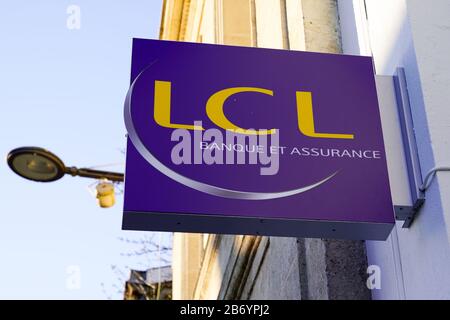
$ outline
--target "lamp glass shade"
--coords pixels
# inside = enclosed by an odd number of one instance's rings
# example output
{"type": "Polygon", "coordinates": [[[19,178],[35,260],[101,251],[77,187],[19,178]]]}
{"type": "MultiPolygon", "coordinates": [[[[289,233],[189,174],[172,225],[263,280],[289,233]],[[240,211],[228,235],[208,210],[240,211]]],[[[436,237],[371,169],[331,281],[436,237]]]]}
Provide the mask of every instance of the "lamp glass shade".
{"type": "Polygon", "coordinates": [[[13,150],[8,154],[7,161],[11,169],[17,174],[24,178],[35,181],[46,182],[54,181],[60,179],[65,173],[65,165],[59,158],[50,152],[44,149],[35,147],[26,147],[13,150]]]}

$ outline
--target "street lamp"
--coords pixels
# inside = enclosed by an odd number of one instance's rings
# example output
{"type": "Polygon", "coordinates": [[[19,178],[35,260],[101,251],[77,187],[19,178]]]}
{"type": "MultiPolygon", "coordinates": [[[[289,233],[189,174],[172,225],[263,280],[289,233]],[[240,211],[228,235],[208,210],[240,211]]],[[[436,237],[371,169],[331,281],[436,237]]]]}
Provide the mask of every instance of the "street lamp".
{"type": "Polygon", "coordinates": [[[97,194],[97,198],[101,207],[111,207],[115,203],[114,194],[114,186],[111,182],[124,182],[124,175],[121,173],[105,171],[95,170],[87,168],[66,167],[61,159],[49,151],[42,148],[34,147],[22,147],[12,150],[7,157],[7,162],[12,171],[26,179],[39,182],[50,182],[55,181],[61,178],[66,174],[73,176],[77,176],[97,179],[102,180],[96,187],[97,194]]]}

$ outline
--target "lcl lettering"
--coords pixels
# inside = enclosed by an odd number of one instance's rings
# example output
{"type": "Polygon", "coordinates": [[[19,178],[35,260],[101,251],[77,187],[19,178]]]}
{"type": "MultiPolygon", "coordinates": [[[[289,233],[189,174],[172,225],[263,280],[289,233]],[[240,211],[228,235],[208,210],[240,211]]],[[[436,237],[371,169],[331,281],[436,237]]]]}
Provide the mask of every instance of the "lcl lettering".
{"type": "MultiPolygon", "coordinates": [[[[266,135],[275,133],[275,129],[267,130],[248,130],[237,126],[229,119],[224,114],[223,107],[227,99],[240,93],[246,92],[250,92],[273,96],[274,94],[272,90],[255,87],[233,87],[221,90],[211,95],[206,104],[206,113],[210,120],[217,126],[226,130],[240,131],[246,134],[262,135],[266,135]]],[[[314,138],[341,139],[354,139],[354,134],[330,133],[321,133],[316,131],[313,111],[312,96],[312,92],[297,91],[296,96],[298,129],[303,135],[314,138]]],[[[171,123],[171,82],[156,80],[154,86],[154,119],[157,124],[163,127],[177,129],[200,130],[205,130],[202,126],[171,123]]]]}

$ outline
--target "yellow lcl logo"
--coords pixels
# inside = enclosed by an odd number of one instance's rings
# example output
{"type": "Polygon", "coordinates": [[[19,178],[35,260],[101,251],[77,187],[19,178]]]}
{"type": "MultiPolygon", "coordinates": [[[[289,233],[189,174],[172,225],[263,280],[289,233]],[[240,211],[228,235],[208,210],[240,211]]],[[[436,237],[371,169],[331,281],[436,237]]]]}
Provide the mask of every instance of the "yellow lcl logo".
{"type": "MultiPolygon", "coordinates": [[[[228,130],[256,135],[265,135],[275,133],[275,129],[267,130],[247,130],[239,127],[230,121],[225,115],[223,111],[224,104],[227,99],[236,94],[244,92],[253,92],[273,96],[273,91],[267,89],[255,87],[234,87],[221,90],[211,95],[206,104],[206,112],[211,121],[219,127],[228,130]]],[[[306,136],[316,138],[343,139],[354,139],[354,134],[321,133],[316,132],[313,112],[312,97],[312,92],[296,91],[297,117],[299,131],[306,136]]],[[[154,119],[156,123],[163,127],[178,129],[197,130],[206,130],[200,126],[171,123],[171,82],[165,81],[155,81],[154,92],[154,119]]]]}

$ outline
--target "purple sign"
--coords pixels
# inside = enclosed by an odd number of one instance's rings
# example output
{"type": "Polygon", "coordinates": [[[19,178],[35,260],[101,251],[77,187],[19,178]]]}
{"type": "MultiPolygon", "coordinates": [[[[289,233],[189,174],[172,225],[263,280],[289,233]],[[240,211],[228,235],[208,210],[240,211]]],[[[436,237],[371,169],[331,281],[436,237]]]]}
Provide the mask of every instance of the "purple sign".
{"type": "Polygon", "coordinates": [[[125,103],[125,121],[128,133],[123,229],[140,230],[217,233],[355,239],[386,240],[394,224],[394,218],[372,61],[366,57],[153,40],[133,39],[131,84],[125,103]]]}

